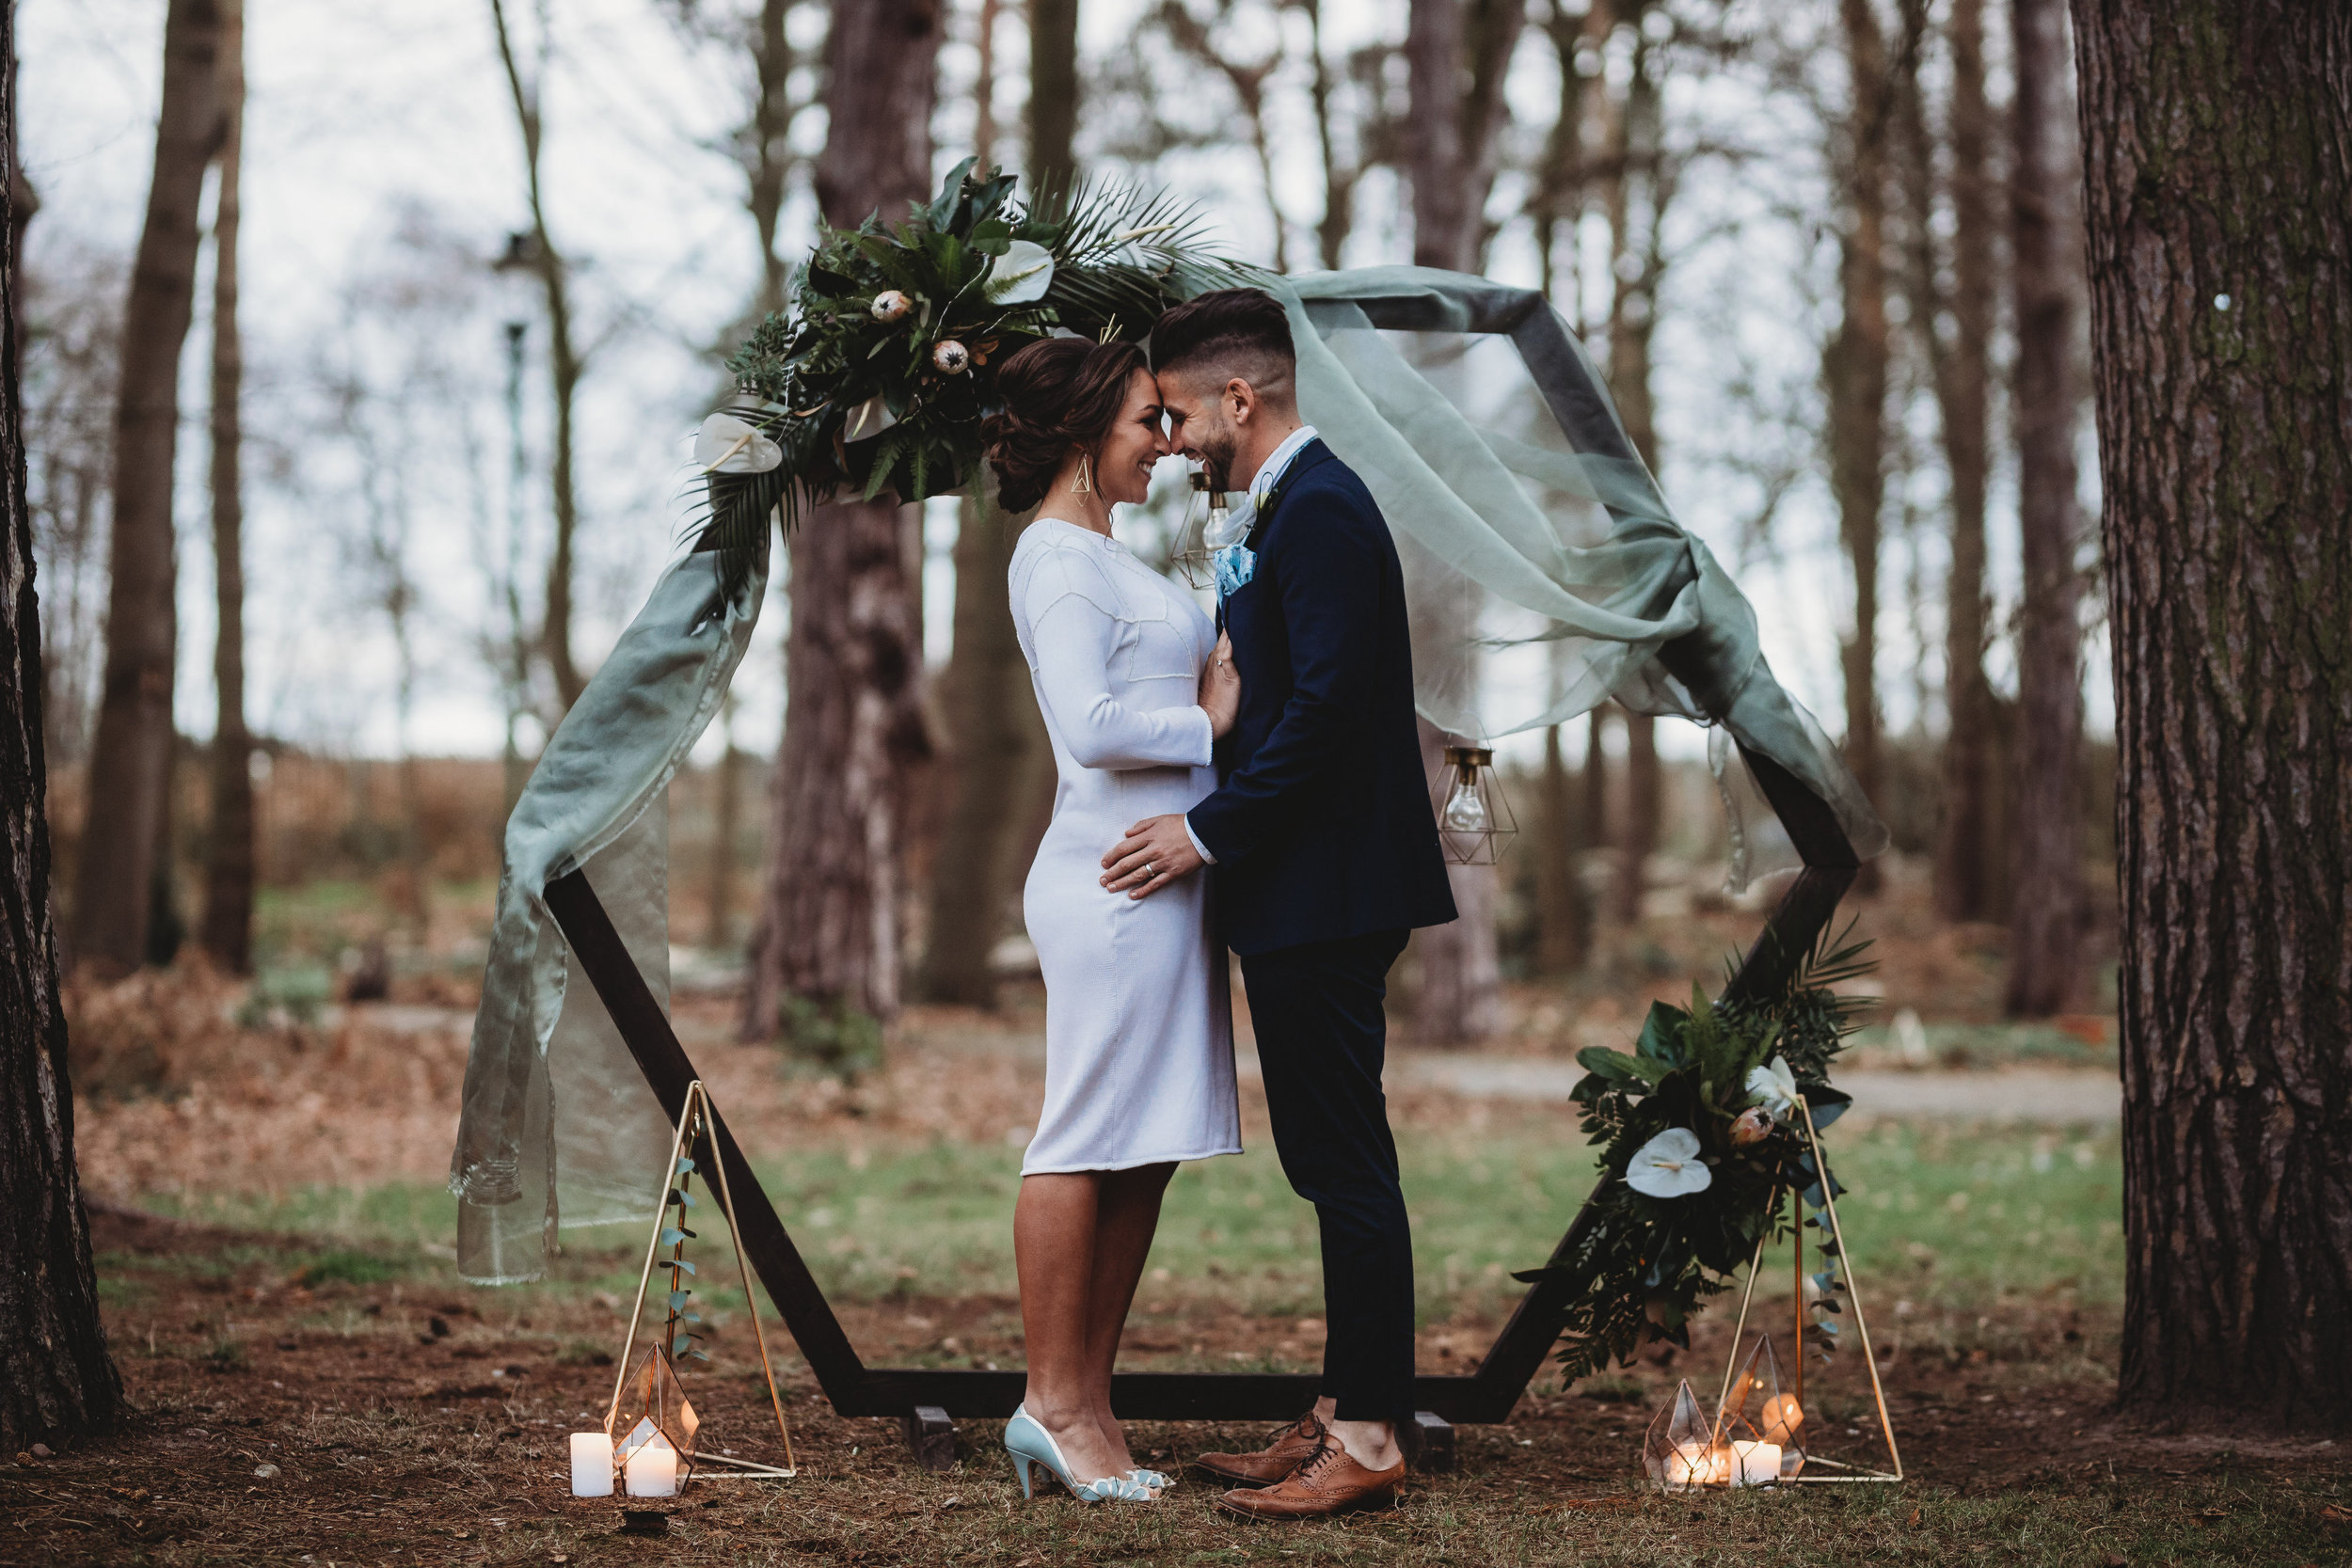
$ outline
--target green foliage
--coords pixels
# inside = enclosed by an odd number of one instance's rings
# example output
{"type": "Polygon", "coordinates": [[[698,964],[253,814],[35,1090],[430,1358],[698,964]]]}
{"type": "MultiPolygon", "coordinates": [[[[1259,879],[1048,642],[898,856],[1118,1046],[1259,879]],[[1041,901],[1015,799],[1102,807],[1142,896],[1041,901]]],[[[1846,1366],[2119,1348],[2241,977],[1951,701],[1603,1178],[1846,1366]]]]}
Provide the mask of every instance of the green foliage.
{"type": "Polygon", "coordinates": [[[331,1282],[358,1285],[376,1284],[401,1277],[405,1271],[387,1259],[373,1254],[352,1250],[336,1250],[324,1253],[305,1263],[296,1275],[302,1283],[312,1286],[331,1282]]]}
{"type": "MultiPolygon", "coordinates": [[[[1630,1054],[1596,1046],[1579,1053],[1587,1073],[1573,1091],[1584,1133],[1600,1148],[1601,1180],[1576,1244],[1544,1267],[1515,1275],[1527,1282],[1554,1277],[1570,1283],[1559,1358],[1568,1382],[1631,1356],[1645,1344],[1663,1339],[1687,1348],[1689,1322],[1706,1299],[1724,1291],[1763,1241],[1786,1235],[1794,1219],[1785,1200],[1793,1192],[1814,1208],[1841,1187],[1816,1164],[1794,1107],[1776,1114],[1769,1094],[1751,1087],[1751,1074],[1776,1063],[1785,1065],[1817,1128],[1836,1118],[1850,1100],[1827,1083],[1828,1065],[1855,1025],[1855,1005],[1829,989],[1867,972],[1864,944],[1825,939],[1798,963],[1779,994],[1713,1005],[1696,986],[1689,1010],[1654,1003],[1630,1054]],[[1677,1128],[1693,1133],[1711,1180],[1701,1191],[1659,1197],[1639,1191],[1626,1180],[1636,1156],[1652,1141],[1677,1128]]],[[[1823,1285],[1824,1315],[1836,1312],[1835,1264],[1823,1285]]]]}
{"type": "Polygon", "coordinates": [[[949,174],[937,198],[896,225],[870,216],[855,230],[824,230],[795,282],[789,310],[764,319],[728,362],[751,406],[734,411],[783,449],[783,467],[764,474],[710,474],[707,542],[737,557],[755,546],[773,509],[790,528],[801,506],[845,492],[871,499],[887,491],[909,502],[955,489],[977,476],[982,420],[997,405],[993,367],[1025,342],[1064,330],[1096,340],[1141,340],[1167,307],[1198,292],[1245,281],[1244,269],[1204,250],[1199,218],[1172,199],[1096,184],[1048,192],[1026,209],[1014,199],[1015,176],[976,172],[970,158],[949,174]],[[1041,246],[1052,257],[1051,283],[1038,300],[1000,301],[992,293],[1017,293],[994,270],[1017,243],[1041,246]],[[944,343],[961,345],[969,367],[943,366],[936,356],[944,343]],[[906,296],[903,314],[876,313],[881,296],[893,292],[906,296]]]}
{"type": "Polygon", "coordinates": [[[879,1020],[839,1000],[828,1006],[807,998],[787,995],[779,1006],[780,1035],[786,1049],[796,1061],[847,1078],[880,1069],[883,1061],[882,1033],[879,1020]]]}

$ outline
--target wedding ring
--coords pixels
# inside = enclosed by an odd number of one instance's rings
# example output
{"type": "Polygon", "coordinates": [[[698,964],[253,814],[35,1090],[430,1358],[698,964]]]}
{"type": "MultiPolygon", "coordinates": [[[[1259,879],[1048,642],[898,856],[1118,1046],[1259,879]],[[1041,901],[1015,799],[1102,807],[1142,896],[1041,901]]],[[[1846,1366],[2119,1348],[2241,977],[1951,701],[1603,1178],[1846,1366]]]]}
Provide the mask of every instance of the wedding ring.
{"type": "Polygon", "coordinates": [[[1155,876],[1154,866],[1150,863],[1146,863],[1142,869],[1145,878],[1148,882],[1155,876]]]}

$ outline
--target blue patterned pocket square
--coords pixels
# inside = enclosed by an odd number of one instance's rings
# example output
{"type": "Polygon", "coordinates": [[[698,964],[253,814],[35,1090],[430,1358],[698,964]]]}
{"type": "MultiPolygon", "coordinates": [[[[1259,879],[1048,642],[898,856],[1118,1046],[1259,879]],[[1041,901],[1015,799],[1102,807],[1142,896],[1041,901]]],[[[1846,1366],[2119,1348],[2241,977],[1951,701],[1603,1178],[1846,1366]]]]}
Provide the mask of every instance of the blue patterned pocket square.
{"type": "Polygon", "coordinates": [[[1256,554],[1246,546],[1237,544],[1218,548],[1211,552],[1217,595],[1220,601],[1250,581],[1254,575],[1256,554]]]}

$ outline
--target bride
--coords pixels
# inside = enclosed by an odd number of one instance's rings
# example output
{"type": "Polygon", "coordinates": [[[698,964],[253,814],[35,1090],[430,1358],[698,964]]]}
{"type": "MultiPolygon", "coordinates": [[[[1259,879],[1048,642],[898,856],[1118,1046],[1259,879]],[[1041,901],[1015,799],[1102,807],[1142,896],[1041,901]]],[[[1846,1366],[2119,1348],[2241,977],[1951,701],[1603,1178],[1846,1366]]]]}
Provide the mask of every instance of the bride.
{"type": "Polygon", "coordinates": [[[1102,855],[1142,818],[1187,811],[1216,785],[1211,745],[1232,726],[1241,689],[1229,650],[1196,603],[1112,538],[1111,506],[1144,500],[1153,466],[1169,452],[1156,383],[1136,345],[1057,337],[1030,344],[1005,360],[997,379],[1004,408],[983,431],[1006,510],[1038,509],[1009,564],[1010,609],[1054,749],[1058,779],[1054,813],[1025,885],[1025,916],[1048,991],[1045,1106],[1025,1157],[1014,1227],[1027,1361],[1025,1398],[1004,1435],[1026,1495],[1032,1465],[1042,1465],[1084,1501],[1155,1498],[1169,1482],[1159,1472],[1136,1468],[1109,1403],[1110,1378],[1121,1328],[1151,1244],[1165,1188],[1178,1162],[1240,1151],[1228,989],[1204,876],[1181,879],[1144,900],[1103,887],[1102,855]]]}

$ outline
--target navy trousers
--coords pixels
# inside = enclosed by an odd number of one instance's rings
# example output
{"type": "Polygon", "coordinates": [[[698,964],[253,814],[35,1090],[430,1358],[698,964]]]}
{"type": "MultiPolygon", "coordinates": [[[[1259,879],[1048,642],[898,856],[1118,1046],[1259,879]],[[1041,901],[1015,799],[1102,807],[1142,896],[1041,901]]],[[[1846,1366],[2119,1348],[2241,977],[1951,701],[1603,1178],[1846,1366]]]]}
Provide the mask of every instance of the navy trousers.
{"type": "Polygon", "coordinates": [[[1335,1399],[1338,1419],[1408,1421],[1413,1409],[1414,1296],[1409,1228],[1383,1087],[1386,974],[1406,945],[1407,932],[1395,931],[1285,948],[1241,958],[1278,1155],[1293,1188],[1318,1211],[1325,1277],[1327,1338],[1321,1392],[1335,1399]]]}

